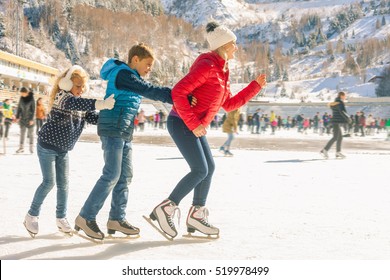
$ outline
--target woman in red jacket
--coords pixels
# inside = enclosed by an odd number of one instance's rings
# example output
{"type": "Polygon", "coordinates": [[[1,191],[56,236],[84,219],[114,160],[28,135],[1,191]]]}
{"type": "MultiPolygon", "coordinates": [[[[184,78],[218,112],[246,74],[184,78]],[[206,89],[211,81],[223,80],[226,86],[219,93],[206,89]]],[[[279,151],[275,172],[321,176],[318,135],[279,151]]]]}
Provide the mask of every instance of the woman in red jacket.
{"type": "Polygon", "coordinates": [[[196,230],[208,235],[218,236],[220,230],[208,223],[208,211],[205,206],[215,165],[209,145],[206,138],[207,128],[221,107],[229,112],[242,106],[257,94],[266,84],[266,78],[264,74],[260,75],[245,88],[233,97],[230,91],[228,60],[234,58],[234,54],[237,50],[236,37],[232,31],[213,22],[208,24],[206,28],[207,32],[206,36],[212,51],[200,55],[192,65],[188,74],[177,83],[172,90],[173,107],[168,118],[167,126],[170,134],[191,169],[189,173],[181,179],[167,199],[154,208],[149,217],[153,220],[157,220],[160,227],[167,237],[173,238],[178,234],[172,219],[181,200],[194,189],[193,202],[187,217],[187,229],[190,233],[196,230]],[[191,107],[188,102],[188,97],[191,93],[197,100],[197,106],[191,107]]]}

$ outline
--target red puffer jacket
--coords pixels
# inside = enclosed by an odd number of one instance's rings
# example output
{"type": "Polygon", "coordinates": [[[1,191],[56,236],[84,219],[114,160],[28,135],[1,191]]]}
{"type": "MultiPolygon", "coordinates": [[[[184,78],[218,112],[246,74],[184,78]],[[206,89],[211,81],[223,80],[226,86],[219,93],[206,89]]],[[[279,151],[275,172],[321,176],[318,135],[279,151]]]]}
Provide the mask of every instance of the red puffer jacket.
{"type": "Polygon", "coordinates": [[[222,107],[228,112],[236,109],[244,105],[260,91],[261,87],[256,81],[253,81],[246,87],[233,97],[230,91],[229,71],[223,72],[225,61],[215,52],[208,52],[200,55],[191,67],[189,73],[174,86],[171,93],[174,105],[173,109],[183,120],[189,129],[193,130],[202,124],[205,128],[210,124],[214,117],[222,107]],[[187,96],[190,94],[197,98],[197,105],[191,108],[187,96]]]}

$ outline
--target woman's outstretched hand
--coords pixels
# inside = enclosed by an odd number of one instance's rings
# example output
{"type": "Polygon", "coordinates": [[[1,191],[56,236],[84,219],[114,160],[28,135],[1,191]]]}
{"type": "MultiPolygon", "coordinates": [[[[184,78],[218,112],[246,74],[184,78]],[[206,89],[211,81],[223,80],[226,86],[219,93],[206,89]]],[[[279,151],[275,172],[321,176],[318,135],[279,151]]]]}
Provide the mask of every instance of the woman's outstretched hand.
{"type": "Polygon", "coordinates": [[[262,87],[260,88],[264,88],[266,85],[267,84],[266,79],[266,74],[261,74],[255,79],[257,83],[262,87]]]}

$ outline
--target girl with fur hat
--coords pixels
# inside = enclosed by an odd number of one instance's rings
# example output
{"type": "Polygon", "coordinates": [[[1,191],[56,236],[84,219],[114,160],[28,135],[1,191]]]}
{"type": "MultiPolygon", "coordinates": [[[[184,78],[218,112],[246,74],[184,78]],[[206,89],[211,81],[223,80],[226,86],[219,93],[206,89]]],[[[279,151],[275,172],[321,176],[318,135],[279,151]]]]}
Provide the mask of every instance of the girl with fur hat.
{"type": "Polygon", "coordinates": [[[71,228],[66,217],[67,209],[69,168],[68,151],[72,150],[80,136],[86,122],[93,124],[97,124],[98,114],[95,109],[99,110],[112,109],[115,103],[113,96],[108,97],[106,100],[101,100],[81,98],[82,94],[88,91],[88,75],[84,69],[76,65],[71,67],[58,77],[52,89],[49,104],[50,108],[47,122],[41,128],[38,133],[37,152],[41,168],[43,180],[37,189],[35,193],[29,210],[25,217],[24,225],[32,237],[39,233],[38,220],[42,203],[55,184],[57,184],[57,193],[56,224],[60,231],[70,234],[71,228]]]}
{"type": "Polygon", "coordinates": [[[260,91],[266,84],[266,78],[264,74],[260,75],[246,87],[233,97],[230,91],[228,61],[234,58],[237,47],[235,34],[229,29],[214,22],[206,24],[206,37],[211,51],[200,55],[195,61],[191,67],[188,74],[177,83],[172,90],[173,107],[168,118],[167,125],[170,134],[191,169],[177,184],[169,196],[154,208],[149,217],[153,220],[157,220],[159,226],[167,238],[176,238],[177,232],[173,219],[175,212],[180,211],[178,206],[182,199],[194,190],[192,205],[189,210],[186,223],[188,232],[198,231],[206,235],[217,237],[219,233],[219,229],[208,222],[208,211],[205,207],[215,166],[212,154],[206,137],[207,128],[221,107],[227,112],[232,111],[244,105],[260,91]],[[191,107],[188,103],[187,98],[190,94],[197,98],[197,106],[191,107]]]}

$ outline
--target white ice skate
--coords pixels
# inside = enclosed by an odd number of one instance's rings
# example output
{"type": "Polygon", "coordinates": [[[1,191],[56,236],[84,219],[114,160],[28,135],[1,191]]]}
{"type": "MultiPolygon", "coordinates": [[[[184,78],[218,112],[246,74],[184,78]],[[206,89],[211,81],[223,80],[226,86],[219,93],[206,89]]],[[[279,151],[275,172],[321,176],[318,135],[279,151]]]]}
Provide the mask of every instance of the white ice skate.
{"type": "Polygon", "coordinates": [[[203,206],[192,206],[189,211],[187,218],[187,228],[188,234],[182,237],[199,238],[215,239],[219,238],[219,229],[215,227],[208,223],[209,212],[207,208],[203,206]],[[206,235],[206,236],[191,235],[196,231],[198,231],[206,235]]]}
{"type": "Polygon", "coordinates": [[[340,152],[337,152],[336,155],[336,159],[344,159],[347,157],[345,155],[340,152]]]}
{"type": "Polygon", "coordinates": [[[323,149],[320,151],[320,154],[325,158],[323,159],[328,159],[329,157],[327,150],[323,149]]]}
{"type": "Polygon", "coordinates": [[[31,216],[31,215],[27,213],[25,217],[25,219],[23,223],[26,229],[32,238],[35,238],[36,234],[38,234],[39,229],[38,220],[39,217],[37,216],[31,216]]]}
{"type": "Polygon", "coordinates": [[[60,231],[66,234],[71,236],[73,235],[71,226],[70,225],[67,219],[68,218],[57,218],[56,220],[56,224],[59,230],[60,231]]]}
{"type": "Polygon", "coordinates": [[[173,219],[177,211],[178,213],[178,220],[180,220],[180,210],[175,203],[168,199],[166,199],[161,203],[154,208],[148,219],[146,216],[143,216],[146,221],[147,221],[168,240],[172,241],[174,237],[178,235],[173,219]],[[152,222],[157,220],[159,228],[152,222]]]}

